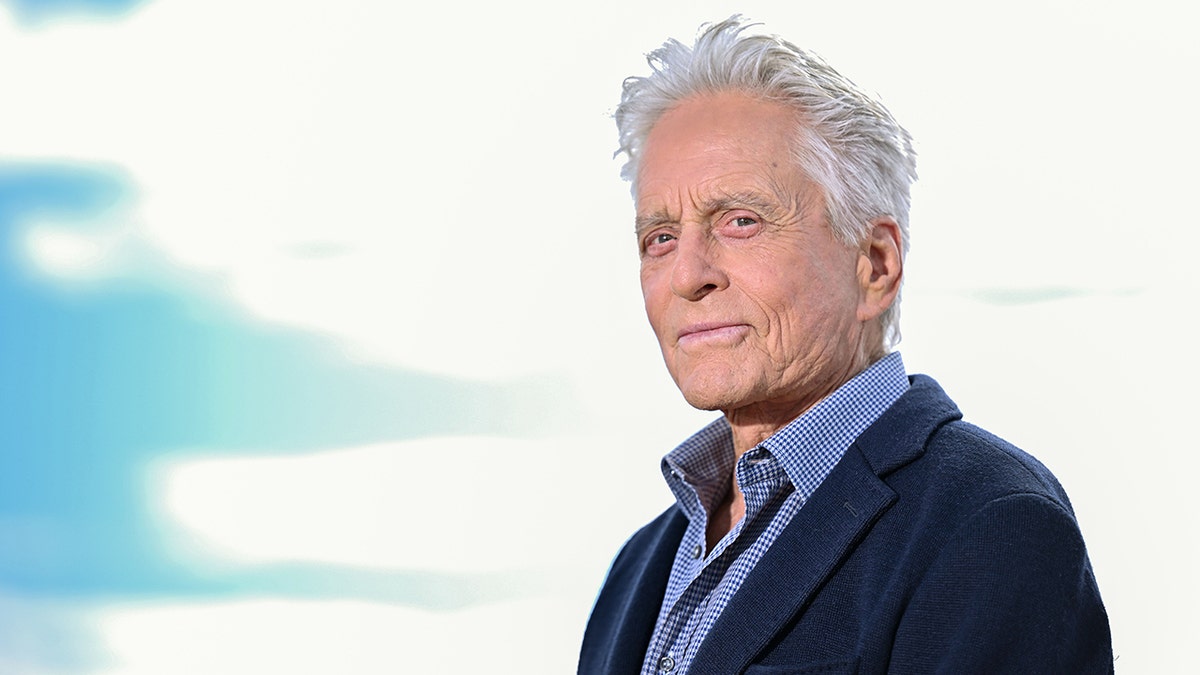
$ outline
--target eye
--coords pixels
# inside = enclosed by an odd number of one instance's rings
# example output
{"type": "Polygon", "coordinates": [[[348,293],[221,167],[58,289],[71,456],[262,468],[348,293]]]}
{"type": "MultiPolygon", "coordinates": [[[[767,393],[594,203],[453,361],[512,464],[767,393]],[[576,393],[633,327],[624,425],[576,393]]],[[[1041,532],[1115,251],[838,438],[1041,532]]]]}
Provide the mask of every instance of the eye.
{"type": "Polygon", "coordinates": [[[759,233],[763,225],[763,220],[753,212],[743,211],[734,211],[725,215],[720,222],[719,231],[726,236],[738,238],[750,237],[759,233]]]}
{"type": "Polygon", "coordinates": [[[658,257],[670,252],[674,247],[676,239],[675,235],[670,232],[664,231],[658,231],[649,235],[643,242],[643,253],[648,256],[653,257],[658,257]]]}

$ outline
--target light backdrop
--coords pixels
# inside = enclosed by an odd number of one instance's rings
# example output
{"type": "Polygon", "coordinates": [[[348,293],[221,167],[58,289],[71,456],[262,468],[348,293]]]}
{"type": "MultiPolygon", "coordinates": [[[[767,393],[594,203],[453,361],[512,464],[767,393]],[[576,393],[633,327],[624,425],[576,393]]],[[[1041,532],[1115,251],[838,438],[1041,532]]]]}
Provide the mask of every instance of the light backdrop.
{"type": "Polygon", "coordinates": [[[608,562],[627,535],[669,503],[657,460],[713,415],[689,410],[669,381],[641,312],[628,189],[618,178],[612,113],[623,77],[647,72],[642,55],[671,35],[690,42],[699,24],[741,12],[821,55],[887,103],[918,140],[919,164],[900,344],[909,370],[935,375],[972,420],[1028,449],[1055,471],[1071,494],[1111,617],[1119,672],[1182,673],[1193,661],[1200,550],[1194,506],[1195,304],[1196,66],[1193,11],[1176,2],[1100,3],[1030,0],[983,6],[952,2],[784,2],[436,3],[411,10],[393,2],[11,0],[0,4],[0,673],[571,673],[585,619],[608,562]]]}

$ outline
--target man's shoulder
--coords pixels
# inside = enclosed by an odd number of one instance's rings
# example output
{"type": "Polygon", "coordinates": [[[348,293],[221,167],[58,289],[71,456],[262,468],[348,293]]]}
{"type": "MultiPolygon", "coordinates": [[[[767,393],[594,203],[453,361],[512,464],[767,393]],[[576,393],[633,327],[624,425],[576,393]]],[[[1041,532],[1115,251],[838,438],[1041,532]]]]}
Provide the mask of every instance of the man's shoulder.
{"type": "Polygon", "coordinates": [[[1039,495],[1071,512],[1070,504],[1064,489],[1049,469],[1035,457],[1002,438],[969,422],[956,420],[941,427],[932,435],[918,464],[931,474],[933,482],[944,490],[958,490],[970,487],[980,500],[986,501],[1018,494],[1039,495]]]}
{"type": "Polygon", "coordinates": [[[1004,439],[965,420],[956,405],[932,378],[918,375],[911,378],[912,386],[859,440],[860,448],[877,474],[895,490],[927,500],[952,500],[962,508],[1018,494],[1039,495],[1070,513],[1071,509],[1065,492],[1050,470],[1033,456],[1004,439]]]}

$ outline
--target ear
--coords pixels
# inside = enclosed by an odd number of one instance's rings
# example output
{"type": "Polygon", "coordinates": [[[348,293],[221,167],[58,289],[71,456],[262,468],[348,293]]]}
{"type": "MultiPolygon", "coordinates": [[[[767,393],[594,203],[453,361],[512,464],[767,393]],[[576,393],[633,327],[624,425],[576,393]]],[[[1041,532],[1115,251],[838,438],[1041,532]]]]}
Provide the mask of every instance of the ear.
{"type": "Polygon", "coordinates": [[[891,216],[882,216],[872,220],[870,232],[860,245],[857,272],[860,288],[860,298],[857,314],[858,320],[864,322],[877,318],[893,304],[900,290],[903,268],[900,227],[891,216]]]}

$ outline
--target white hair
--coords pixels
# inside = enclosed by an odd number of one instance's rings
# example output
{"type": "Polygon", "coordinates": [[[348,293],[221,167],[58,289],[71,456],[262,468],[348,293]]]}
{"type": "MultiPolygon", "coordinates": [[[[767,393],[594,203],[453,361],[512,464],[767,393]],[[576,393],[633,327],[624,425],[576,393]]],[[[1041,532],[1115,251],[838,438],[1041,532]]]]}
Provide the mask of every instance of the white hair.
{"type": "MultiPolygon", "coordinates": [[[[833,231],[847,246],[857,246],[870,234],[872,219],[890,215],[899,224],[902,255],[908,252],[909,240],[908,219],[911,185],[916,179],[915,156],[910,135],[881,103],[817,57],[774,35],[757,34],[748,30],[755,25],[736,15],[727,20],[702,26],[693,48],[672,39],[646,57],[653,73],[646,77],[631,77],[624,80],[622,97],[614,115],[618,127],[620,147],[617,153],[628,156],[621,175],[636,186],[639,159],[647,136],[661,116],[680,102],[697,95],[733,91],[788,105],[796,111],[800,121],[792,147],[798,166],[824,192],[826,215],[833,231]]],[[[899,297],[880,318],[885,349],[899,342],[899,297]]]]}

